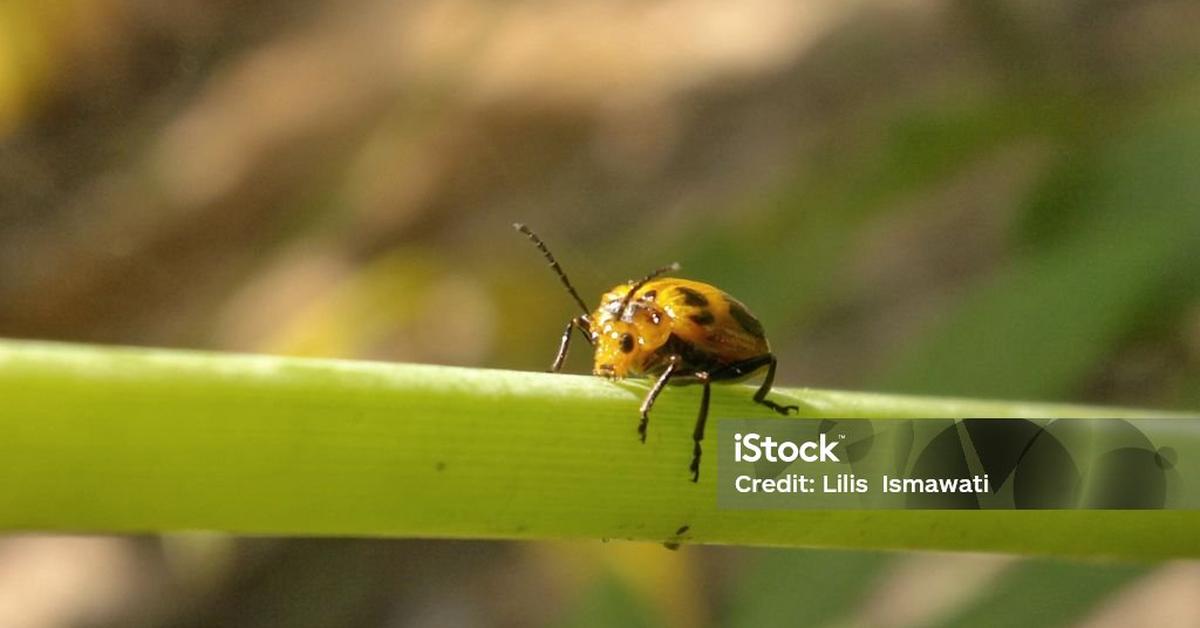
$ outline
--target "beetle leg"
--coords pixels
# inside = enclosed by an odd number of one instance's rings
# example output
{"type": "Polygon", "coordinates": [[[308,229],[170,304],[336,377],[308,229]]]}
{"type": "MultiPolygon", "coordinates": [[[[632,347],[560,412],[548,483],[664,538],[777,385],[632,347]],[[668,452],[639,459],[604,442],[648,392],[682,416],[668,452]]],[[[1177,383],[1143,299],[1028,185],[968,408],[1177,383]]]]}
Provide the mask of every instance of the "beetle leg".
{"type": "Polygon", "coordinates": [[[649,391],[642,404],[640,410],[641,417],[638,429],[641,442],[645,443],[649,418],[649,412],[661,392],[673,374],[680,359],[678,355],[672,355],[669,359],[667,367],[659,377],[649,391]]]}
{"type": "Polygon", "coordinates": [[[571,337],[572,331],[577,328],[582,332],[589,344],[593,344],[590,332],[590,325],[588,319],[582,316],[578,316],[569,321],[565,329],[560,342],[560,346],[550,370],[553,372],[559,372],[567,356],[571,337]]]}
{"type": "Polygon", "coordinates": [[[753,400],[757,403],[764,405],[781,414],[786,415],[792,410],[799,411],[798,405],[788,405],[784,406],[765,398],[773,384],[777,362],[776,358],[771,354],[767,354],[766,358],[768,367],[766,375],[762,384],[753,396],[753,400]]]}
{"type": "Polygon", "coordinates": [[[698,482],[701,456],[702,452],[701,443],[703,439],[708,414],[710,398],[710,377],[708,372],[696,373],[695,377],[703,383],[702,397],[698,415],[693,434],[694,447],[692,460],[690,466],[693,483],[698,482]]]}

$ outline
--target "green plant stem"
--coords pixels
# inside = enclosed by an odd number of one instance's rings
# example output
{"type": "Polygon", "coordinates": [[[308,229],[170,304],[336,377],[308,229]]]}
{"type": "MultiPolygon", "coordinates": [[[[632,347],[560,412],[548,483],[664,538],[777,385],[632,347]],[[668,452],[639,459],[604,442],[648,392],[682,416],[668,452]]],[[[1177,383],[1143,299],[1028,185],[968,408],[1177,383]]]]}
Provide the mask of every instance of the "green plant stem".
{"type": "MultiPolygon", "coordinates": [[[[659,398],[644,446],[636,440],[637,406],[648,385],[644,381],[613,383],[595,377],[415,365],[116,348],[0,340],[0,529],[105,532],[217,531],[261,534],[520,539],[625,539],[664,542],[687,524],[686,543],[989,551],[1139,557],[1200,556],[1200,511],[734,511],[715,508],[715,457],[709,457],[699,484],[689,482],[690,434],[699,397],[695,386],[672,387],[659,398]]],[[[781,388],[774,395],[802,405],[806,416],[835,417],[1138,417],[1165,413],[1060,405],[911,397],[781,388]]],[[[749,401],[752,386],[731,385],[714,388],[713,417],[771,416],[749,401]]]]}

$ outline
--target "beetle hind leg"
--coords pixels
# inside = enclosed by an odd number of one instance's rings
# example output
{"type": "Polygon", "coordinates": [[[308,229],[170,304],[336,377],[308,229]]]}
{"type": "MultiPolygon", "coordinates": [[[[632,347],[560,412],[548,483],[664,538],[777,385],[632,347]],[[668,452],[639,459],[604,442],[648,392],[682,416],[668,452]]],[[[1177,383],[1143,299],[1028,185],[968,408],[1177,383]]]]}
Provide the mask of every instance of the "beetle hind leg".
{"type": "Polygon", "coordinates": [[[767,371],[763,383],[753,396],[753,401],[769,408],[780,414],[785,415],[792,411],[799,412],[799,405],[781,405],[771,400],[766,398],[766,396],[772,387],[775,375],[777,360],[772,354],[768,354],[765,359],[767,359],[767,371]]]}
{"type": "Polygon", "coordinates": [[[769,408],[782,415],[787,415],[793,412],[799,413],[799,405],[781,405],[768,399],[764,399],[762,400],[756,400],[756,402],[769,408]]]}

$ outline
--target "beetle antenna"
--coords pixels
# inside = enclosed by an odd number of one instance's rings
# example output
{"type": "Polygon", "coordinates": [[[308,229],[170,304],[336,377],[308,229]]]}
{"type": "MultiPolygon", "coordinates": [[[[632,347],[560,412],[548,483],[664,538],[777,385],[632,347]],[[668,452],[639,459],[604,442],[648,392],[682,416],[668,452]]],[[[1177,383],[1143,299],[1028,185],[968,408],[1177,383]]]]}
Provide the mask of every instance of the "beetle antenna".
{"type": "Polygon", "coordinates": [[[542,253],[569,293],[584,313],[586,319],[590,313],[588,308],[571,283],[559,264],[541,239],[523,223],[514,223],[513,227],[528,237],[542,253]]]}
{"type": "Polygon", "coordinates": [[[657,269],[635,283],[633,285],[622,300],[618,312],[624,313],[636,292],[643,286],[650,281],[664,273],[678,271],[681,267],[676,261],[666,266],[657,269]]]}

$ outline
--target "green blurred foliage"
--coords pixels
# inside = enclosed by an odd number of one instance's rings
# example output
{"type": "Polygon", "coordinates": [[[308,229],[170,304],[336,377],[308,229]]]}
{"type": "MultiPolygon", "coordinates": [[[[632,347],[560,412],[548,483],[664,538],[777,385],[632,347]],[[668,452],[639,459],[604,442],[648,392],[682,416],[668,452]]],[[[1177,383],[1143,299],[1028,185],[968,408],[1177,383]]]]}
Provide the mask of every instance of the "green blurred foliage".
{"type": "Polygon", "coordinates": [[[778,626],[795,626],[799,621],[811,625],[829,625],[848,616],[878,583],[892,556],[880,553],[816,550],[800,551],[766,550],[749,552],[750,568],[731,594],[724,625],[768,628],[778,626]]]}
{"type": "Polygon", "coordinates": [[[1110,595],[1149,571],[1147,567],[1135,565],[1105,565],[1067,564],[1044,561],[1029,561],[1008,571],[977,601],[945,621],[934,624],[940,627],[1010,626],[1017,624],[1031,628],[1050,627],[1068,625],[1083,617],[1110,595]]]}
{"type": "Polygon", "coordinates": [[[631,628],[649,628],[662,625],[662,622],[627,585],[624,580],[612,574],[603,574],[583,592],[583,597],[558,626],[562,628],[602,628],[610,626],[627,626],[631,628]]]}

